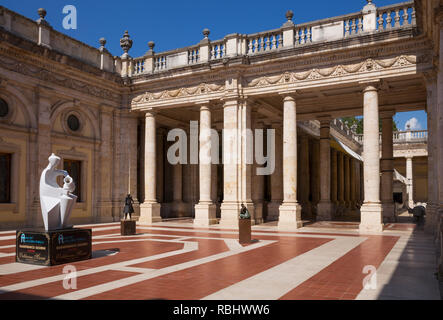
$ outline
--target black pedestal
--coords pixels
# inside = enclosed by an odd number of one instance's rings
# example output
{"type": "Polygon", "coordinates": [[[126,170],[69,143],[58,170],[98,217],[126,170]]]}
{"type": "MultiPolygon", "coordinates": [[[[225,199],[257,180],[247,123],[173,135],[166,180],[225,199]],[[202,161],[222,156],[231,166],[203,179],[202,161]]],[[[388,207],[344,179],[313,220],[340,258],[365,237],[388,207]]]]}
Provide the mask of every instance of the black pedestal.
{"type": "Polygon", "coordinates": [[[251,243],[251,219],[239,219],[239,243],[243,244],[250,243],[251,243]]]}
{"type": "Polygon", "coordinates": [[[90,259],[92,255],[92,230],[88,229],[70,228],[51,231],[47,231],[40,229],[25,229],[17,230],[16,235],[16,261],[22,263],[48,266],[69,263],[82,260],[90,259]]]}
{"type": "Polygon", "coordinates": [[[126,235],[135,235],[136,233],[136,220],[129,219],[131,220],[121,220],[121,235],[125,236],[126,235]]]}

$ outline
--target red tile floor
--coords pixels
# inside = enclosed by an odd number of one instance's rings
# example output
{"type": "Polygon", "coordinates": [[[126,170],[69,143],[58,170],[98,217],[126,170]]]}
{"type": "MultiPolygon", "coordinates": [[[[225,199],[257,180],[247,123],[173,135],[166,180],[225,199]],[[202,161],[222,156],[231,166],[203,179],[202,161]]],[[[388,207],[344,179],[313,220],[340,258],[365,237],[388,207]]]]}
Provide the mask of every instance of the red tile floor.
{"type": "Polygon", "coordinates": [[[390,224],[382,235],[358,235],[358,223],[324,223],[314,224],[294,232],[279,232],[272,226],[253,226],[253,243],[246,245],[239,245],[237,231],[218,227],[204,228],[194,228],[187,220],[180,222],[165,222],[151,226],[137,225],[137,235],[121,237],[119,223],[91,225],[93,232],[93,259],[72,263],[76,270],[76,279],[67,281],[63,266],[43,267],[15,263],[15,231],[0,232],[0,300],[9,299],[219,299],[340,299],[344,300],[355,299],[364,289],[364,281],[368,274],[363,270],[367,265],[378,269],[402,237],[409,237],[414,230],[413,225],[390,224]],[[72,287],[65,289],[64,284],[68,281],[72,287]]]}

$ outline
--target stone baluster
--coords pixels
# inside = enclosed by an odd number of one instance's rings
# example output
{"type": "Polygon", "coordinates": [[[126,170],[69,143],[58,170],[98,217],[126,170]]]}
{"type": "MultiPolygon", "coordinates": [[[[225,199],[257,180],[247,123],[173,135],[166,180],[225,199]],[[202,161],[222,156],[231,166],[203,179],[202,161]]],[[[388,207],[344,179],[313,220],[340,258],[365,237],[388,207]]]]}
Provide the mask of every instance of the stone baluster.
{"type": "Polygon", "coordinates": [[[384,25],[384,21],[383,12],[380,11],[379,13],[378,24],[378,31],[383,31],[385,29],[384,25]]]}
{"type": "Polygon", "coordinates": [[[350,21],[351,20],[347,19],[345,21],[345,37],[349,36],[350,34],[350,21]]]}
{"type": "Polygon", "coordinates": [[[353,35],[357,33],[357,18],[353,18],[355,19],[352,19],[352,29],[351,34],[353,35]]]}
{"type": "Polygon", "coordinates": [[[404,7],[403,10],[403,25],[409,25],[409,20],[408,7],[404,7]]]}
{"type": "Polygon", "coordinates": [[[394,27],[396,28],[400,27],[400,12],[399,14],[400,9],[398,8],[396,9],[395,10],[395,15],[394,20],[395,22],[394,27]]]}
{"type": "Polygon", "coordinates": [[[412,8],[411,19],[411,23],[412,25],[416,25],[416,13],[414,5],[412,8]]]}
{"type": "Polygon", "coordinates": [[[386,24],[386,28],[387,30],[392,29],[392,20],[391,13],[392,15],[392,10],[388,10],[387,13],[386,24]]]}

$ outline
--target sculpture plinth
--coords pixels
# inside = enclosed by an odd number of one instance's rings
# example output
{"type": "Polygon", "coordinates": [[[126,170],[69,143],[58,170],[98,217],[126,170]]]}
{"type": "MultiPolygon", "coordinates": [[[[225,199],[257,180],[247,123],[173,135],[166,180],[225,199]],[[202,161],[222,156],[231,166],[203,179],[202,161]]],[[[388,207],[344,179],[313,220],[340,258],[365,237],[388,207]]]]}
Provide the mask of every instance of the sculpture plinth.
{"type": "Polygon", "coordinates": [[[91,229],[72,228],[68,223],[70,215],[78,197],[72,193],[75,189],[75,185],[73,179],[69,175],[67,171],[55,169],[61,160],[58,156],[51,154],[48,166],[43,170],[40,180],[40,201],[44,225],[44,229],[25,229],[17,230],[16,237],[16,262],[49,266],[83,260],[90,259],[92,255],[92,233],[91,229]],[[58,176],[64,176],[64,184],[61,188],[56,180],[58,176]]]}
{"type": "Polygon", "coordinates": [[[65,229],[49,231],[42,229],[25,229],[17,230],[16,235],[16,261],[22,263],[49,266],[73,262],[83,260],[90,259],[92,255],[92,229],[69,228],[65,229]]]}
{"type": "Polygon", "coordinates": [[[121,220],[121,234],[122,236],[129,235],[135,235],[136,233],[136,220],[134,219],[123,219],[125,220],[121,220]]]}
{"type": "Polygon", "coordinates": [[[251,219],[239,219],[239,242],[240,244],[244,244],[251,243],[251,219]]]}

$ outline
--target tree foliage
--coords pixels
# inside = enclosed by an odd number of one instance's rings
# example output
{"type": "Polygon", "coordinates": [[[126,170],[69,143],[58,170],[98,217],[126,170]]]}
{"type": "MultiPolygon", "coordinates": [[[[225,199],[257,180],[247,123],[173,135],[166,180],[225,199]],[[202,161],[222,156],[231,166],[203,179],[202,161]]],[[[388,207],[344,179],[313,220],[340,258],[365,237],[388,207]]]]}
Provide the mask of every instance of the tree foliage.
{"type": "MultiPolygon", "coordinates": [[[[341,119],[350,129],[355,123],[356,127],[356,133],[359,134],[363,134],[363,119],[362,117],[356,118],[358,117],[342,117],[341,119]]],[[[398,131],[397,124],[394,119],[393,121],[393,132],[398,131]]],[[[382,127],[382,122],[380,118],[379,123],[379,130],[381,133],[382,127]]]]}

